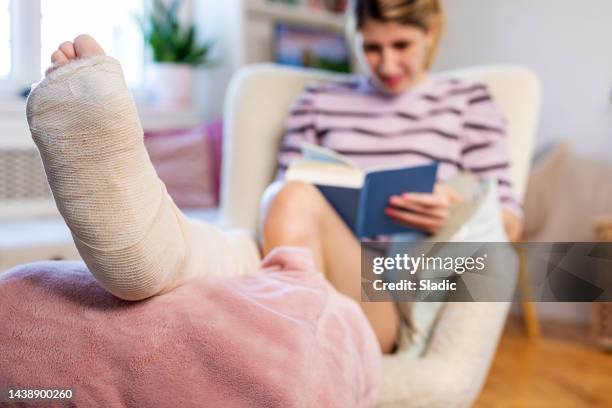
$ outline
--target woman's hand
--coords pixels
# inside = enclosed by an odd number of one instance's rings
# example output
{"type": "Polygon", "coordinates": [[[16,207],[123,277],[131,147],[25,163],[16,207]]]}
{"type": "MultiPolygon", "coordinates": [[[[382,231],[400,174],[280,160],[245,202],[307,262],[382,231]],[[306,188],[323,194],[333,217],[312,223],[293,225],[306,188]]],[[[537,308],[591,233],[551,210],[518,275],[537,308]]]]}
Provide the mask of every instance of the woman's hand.
{"type": "Polygon", "coordinates": [[[435,234],[444,226],[450,214],[450,206],[463,201],[463,197],[453,189],[447,185],[440,183],[436,183],[433,193],[406,193],[390,197],[389,202],[390,206],[386,208],[385,213],[395,221],[395,222],[422,230],[430,234],[435,234]]]}

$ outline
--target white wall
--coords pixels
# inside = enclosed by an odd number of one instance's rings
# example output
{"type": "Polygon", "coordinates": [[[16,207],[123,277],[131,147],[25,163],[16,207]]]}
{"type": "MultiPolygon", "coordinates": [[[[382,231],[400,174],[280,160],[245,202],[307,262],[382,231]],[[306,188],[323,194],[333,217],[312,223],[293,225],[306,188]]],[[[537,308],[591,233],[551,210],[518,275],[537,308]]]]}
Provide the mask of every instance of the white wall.
{"type": "Polygon", "coordinates": [[[244,21],[241,0],[231,0],[227,2],[212,0],[196,0],[193,17],[198,29],[201,38],[214,41],[212,56],[215,66],[199,70],[196,88],[196,99],[199,113],[207,119],[214,119],[222,116],[227,86],[236,70],[244,63],[243,57],[244,51],[244,32],[243,27],[244,21]]]}
{"type": "MultiPolygon", "coordinates": [[[[543,99],[538,148],[559,139],[571,139],[578,151],[612,160],[612,45],[608,42],[612,37],[612,0],[590,0],[584,3],[571,0],[446,0],[449,22],[435,69],[447,69],[478,64],[505,63],[526,65],[536,71],[542,79],[543,99]]],[[[208,0],[197,0],[193,16],[205,35],[214,37],[218,40],[216,52],[221,66],[201,74],[198,89],[200,112],[209,117],[221,114],[225,87],[234,70],[244,63],[243,20],[241,1],[219,2],[208,0]]]]}
{"type": "Polygon", "coordinates": [[[535,70],[541,76],[543,96],[538,147],[563,137],[570,139],[578,151],[610,160],[612,156],[612,43],[612,0],[591,0],[583,2],[571,0],[446,0],[449,22],[435,69],[445,69],[478,64],[502,63],[523,64],[535,70]]]}
{"type": "MultiPolygon", "coordinates": [[[[543,99],[538,140],[539,148],[558,139],[569,139],[578,153],[612,162],[612,32],[612,0],[592,0],[581,2],[570,0],[446,0],[449,22],[435,69],[446,69],[479,64],[504,63],[526,65],[537,72],[541,78],[543,99]]],[[[542,317],[584,322],[589,320],[590,305],[583,303],[542,303],[537,306],[542,317]]],[[[605,176],[592,182],[606,185],[605,176]]]]}

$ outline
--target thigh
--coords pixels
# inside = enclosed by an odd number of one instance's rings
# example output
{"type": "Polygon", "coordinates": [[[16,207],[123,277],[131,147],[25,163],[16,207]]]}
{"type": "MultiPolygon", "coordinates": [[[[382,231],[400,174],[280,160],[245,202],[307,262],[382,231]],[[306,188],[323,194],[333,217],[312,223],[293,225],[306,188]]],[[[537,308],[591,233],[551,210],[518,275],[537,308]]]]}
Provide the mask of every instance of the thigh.
{"type": "Polygon", "coordinates": [[[312,250],[319,269],[337,290],[357,301],[361,300],[360,271],[360,247],[359,242],[346,225],[315,186],[306,183],[281,181],[271,184],[263,195],[260,210],[260,241],[265,255],[278,246],[304,246],[312,250]]]}
{"type": "MultiPolygon", "coordinates": [[[[280,200],[288,201],[289,205],[283,205],[291,214],[283,219],[296,225],[302,225],[317,236],[305,239],[305,245],[312,250],[320,270],[336,290],[358,302],[374,330],[384,351],[389,351],[393,348],[399,327],[399,316],[395,305],[391,302],[361,302],[361,247],[359,241],[315,186],[302,186],[302,188],[293,188],[294,192],[288,193],[285,183],[277,182],[268,188],[262,200],[261,213],[262,226],[261,231],[265,228],[269,218],[269,212],[274,210],[279,195],[284,195],[280,200]]],[[[295,242],[285,243],[277,241],[278,245],[295,245],[295,242]]]]}

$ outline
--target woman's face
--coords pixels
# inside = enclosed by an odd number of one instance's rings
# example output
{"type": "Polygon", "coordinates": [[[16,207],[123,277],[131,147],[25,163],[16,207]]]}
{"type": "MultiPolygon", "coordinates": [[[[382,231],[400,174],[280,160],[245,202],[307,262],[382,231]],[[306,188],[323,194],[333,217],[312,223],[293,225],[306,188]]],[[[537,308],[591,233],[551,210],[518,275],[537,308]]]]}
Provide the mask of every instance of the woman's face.
{"type": "Polygon", "coordinates": [[[428,50],[433,41],[430,29],[426,31],[419,27],[412,25],[405,25],[394,22],[384,22],[372,19],[366,19],[359,33],[361,48],[371,74],[377,84],[390,93],[400,93],[425,79],[425,63],[428,50]]]}

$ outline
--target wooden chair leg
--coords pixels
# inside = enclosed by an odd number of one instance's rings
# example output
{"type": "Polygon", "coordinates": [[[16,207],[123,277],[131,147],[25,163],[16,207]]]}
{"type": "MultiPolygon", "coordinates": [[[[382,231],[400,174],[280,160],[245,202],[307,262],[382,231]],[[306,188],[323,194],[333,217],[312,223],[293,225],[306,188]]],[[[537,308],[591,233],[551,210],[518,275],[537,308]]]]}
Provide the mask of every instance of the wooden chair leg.
{"type": "Polygon", "coordinates": [[[531,297],[531,278],[528,266],[526,250],[519,244],[518,248],[519,264],[519,287],[524,324],[526,334],[529,339],[536,340],[541,337],[541,327],[535,302],[530,301],[531,297]]]}

